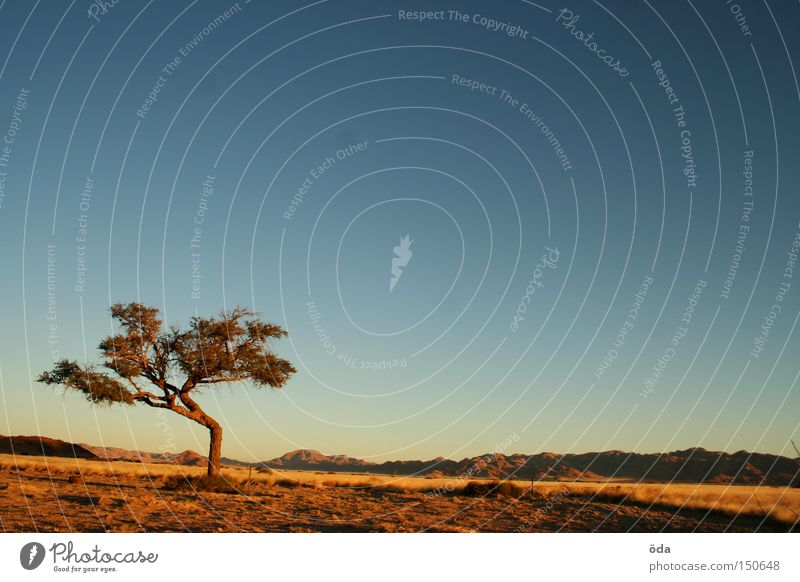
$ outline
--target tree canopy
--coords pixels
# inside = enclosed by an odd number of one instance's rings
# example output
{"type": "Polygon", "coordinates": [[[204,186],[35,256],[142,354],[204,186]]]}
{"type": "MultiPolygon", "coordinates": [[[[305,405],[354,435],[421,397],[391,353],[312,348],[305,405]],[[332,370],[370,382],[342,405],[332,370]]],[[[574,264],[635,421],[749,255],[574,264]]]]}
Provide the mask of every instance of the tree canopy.
{"type": "Polygon", "coordinates": [[[168,409],[211,429],[212,445],[209,460],[209,474],[218,472],[219,450],[214,460],[215,432],[221,437],[221,426],[203,411],[192,396],[197,390],[221,383],[247,382],[257,387],[281,388],[296,370],[289,361],[278,356],[271,350],[271,342],[286,336],[287,332],[277,325],[261,321],[254,311],[239,307],[221,313],[214,317],[192,317],[186,330],[176,326],[164,327],[158,309],[137,303],[111,305],[110,314],[120,327],[119,332],[102,340],[99,345],[104,371],[95,365],[81,365],[74,361],[65,359],[56,362],[53,369],[42,373],[37,380],[46,384],[59,384],[82,393],[93,404],[144,404],[156,408],[168,409]]]}

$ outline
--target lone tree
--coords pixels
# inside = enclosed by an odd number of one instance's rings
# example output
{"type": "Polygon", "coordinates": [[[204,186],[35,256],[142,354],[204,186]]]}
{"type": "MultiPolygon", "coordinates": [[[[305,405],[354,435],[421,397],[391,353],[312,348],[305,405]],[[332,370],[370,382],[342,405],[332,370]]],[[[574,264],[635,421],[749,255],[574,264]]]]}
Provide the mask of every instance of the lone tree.
{"type": "Polygon", "coordinates": [[[42,373],[37,380],[47,384],[59,384],[83,393],[90,402],[97,404],[120,403],[130,405],[142,403],[154,408],[167,409],[198,423],[210,430],[210,447],[208,457],[208,476],[217,476],[220,470],[222,426],[200,407],[193,397],[200,389],[222,383],[248,381],[259,387],[281,388],[296,370],[290,362],[275,355],[270,348],[270,340],[284,337],[288,333],[277,325],[261,321],[253,311],[239,307],[210,318],[193,317],[185,331],[176,326],[163,330],[158,309],[137,303],[111,305],[110,313],[120,326],[120,333],[106,338],[99,344],[103,360],[102,365],[115,374],[110,375],[91,365],[83,366],[74,361],[64,359],[57,362],[52,371],[42,373]],[[175,378],[184,378],[182,383],[175,378]]]}

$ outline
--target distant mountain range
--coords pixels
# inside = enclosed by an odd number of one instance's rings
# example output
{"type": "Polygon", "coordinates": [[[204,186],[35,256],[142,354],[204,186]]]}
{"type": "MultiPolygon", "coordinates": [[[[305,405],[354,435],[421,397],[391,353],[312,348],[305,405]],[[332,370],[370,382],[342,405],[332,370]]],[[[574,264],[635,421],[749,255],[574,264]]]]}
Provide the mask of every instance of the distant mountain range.
{"type": "MultiPolygon", "coordinates": [[[[707,451],[701,447],[660,454],[628,453],[616,450],[596,453],[569,454],[539,453],[534,455],[493,453],[456,461],[440,457],[426,461],[393,461],[376,463],[343,455],[326,455],[314,450],[294,450],[272,460],[251,463],[223,457],[223,464],[233,466],[268,467],[277,470],[306,470],[332,472],[351,472],[439,477],[478,478],[512,478],[526,480],[556,480],[666,482],[761,484],[779,486],[800,486],[800,459],[743,451],[731,453],[707,451]]],[[[56,439],[36,436],[0,436],[0,453],[142,462],[160,462],[204,467],[207,463],[205,456],[190,450],[172,455],[71,443],[56,439]]]]}

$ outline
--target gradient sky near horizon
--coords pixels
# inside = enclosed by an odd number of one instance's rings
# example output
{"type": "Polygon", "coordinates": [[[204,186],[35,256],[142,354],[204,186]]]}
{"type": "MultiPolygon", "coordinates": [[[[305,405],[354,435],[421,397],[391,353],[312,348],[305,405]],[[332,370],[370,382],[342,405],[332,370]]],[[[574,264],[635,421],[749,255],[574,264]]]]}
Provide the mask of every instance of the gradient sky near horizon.
{"type": "Polygon", "coordinates": [[[279,392],[234,385],[201,395],[200,400],[225,427],[223,456],[262,461],[300,447],[376,460],[473,456],[500,448],[503,452],[664,451],[694,447],[792,454],[790,439],[798,439],[800,272],[794,263],[800,243],[800,92],[798,78],[800,6],[796,3],[601,0],[596,2],[459,1],[175,2],[34,2],[7,0],[0,5],[0,243],[3,265],[0,281],[0,433],[30,434],[151,451],[206,450],[207,433],[182,418],[143,407],[92,407],[81,397],[35,383],[35,377],[59,358],[96,361],[98,340],[112,332],[108,304],[137,300],[160,308],[168,324],[243,304],[290,331],[274,348],[298,367],[298,374],[279,392]],[[393,251],[408,234],[412,255],[391,288],[393,251]]]}

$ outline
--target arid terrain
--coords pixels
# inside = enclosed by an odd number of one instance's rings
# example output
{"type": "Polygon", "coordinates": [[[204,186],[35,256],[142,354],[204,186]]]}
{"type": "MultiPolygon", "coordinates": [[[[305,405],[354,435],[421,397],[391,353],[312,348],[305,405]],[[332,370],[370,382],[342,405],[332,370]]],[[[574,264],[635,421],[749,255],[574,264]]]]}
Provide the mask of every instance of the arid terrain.
{"type": "Polygon", "coordinates": [[[196,491],[187,478],[204,475],[204,467],[168,464],[0,454],[0,528],[6,532],[140,532],[453,532],[626,531],[771,532],[795,530],[800,513],[800,488],[707,484],[662,484],[502,481],[479,479],[399,477],[387,475],[227,467],[222,471],[231,484],[227,492],[196,491]]]}

